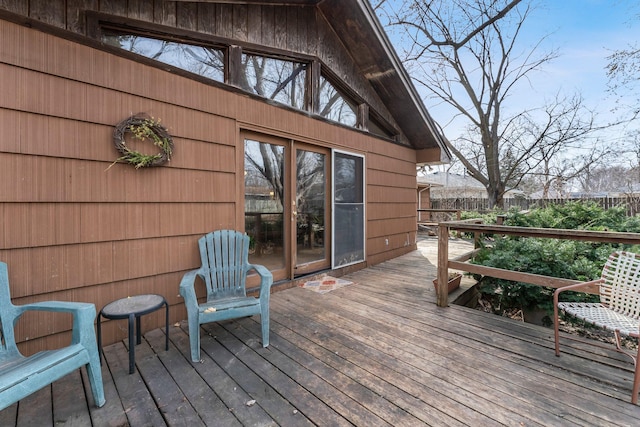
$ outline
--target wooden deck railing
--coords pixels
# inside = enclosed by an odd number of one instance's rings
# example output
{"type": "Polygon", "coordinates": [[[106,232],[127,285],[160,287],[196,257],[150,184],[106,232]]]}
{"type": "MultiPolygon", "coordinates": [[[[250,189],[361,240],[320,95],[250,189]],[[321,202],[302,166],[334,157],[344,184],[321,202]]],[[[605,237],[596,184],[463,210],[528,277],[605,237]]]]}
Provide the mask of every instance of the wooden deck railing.
{"type": "MultiPolygon", "coordinates": [[[[483,234],[514,235],[524,237],[551,238],[557,239],[630,244],[640,244],[640,233],[630,233],[576,230],[519,227],[479,223],[477,219],[473,220],[442,222],[438,224],[438,268],[437,277],[438,281],[437,298],[437,305],[441,307],[448,306],[447,278],[449,269],[453,269],[502,279],[556,288],[579,282],[573,280],[520,272],[467,263],[478,250],[476,245],[476,250],[449,260],[448,247],[449,232],[453,230],[459,233],[467,232],[474,233],[477,239],[483,234]]],[[[597,294],[597,289],[593,288],[589,291],[597,294]]]]}
{"type": "Polygon", "coordinates": [[[418,223],[421,224],[434,225],[438,225],[438,222],[434,222],[431,213],[443,213],[454,214],[457,221],[461,220],[461,209],[430,209],[424,208],[426,209],[417,209],[418,215],[418,223]],[[428,219],[423,221],[421,213],[428,213],[428,219]]]}
{"type": "Polygon", "coordinates": [[[436,213],[440,213],[449,214],[445,220],[449,221],[453,220],[452,216],[455,215],[455,220],[460,222],[461,218],[461,209],[435,209],[425,208],[423,209],[417,209],[418,225],[422,225],[430,227],[437,227],[441,221],[438,221],[438,218],[434,218],[432,214],[436,213]],[[426,220],[422,218],[422,213],[427,213],[428,217],[426,220]]]}

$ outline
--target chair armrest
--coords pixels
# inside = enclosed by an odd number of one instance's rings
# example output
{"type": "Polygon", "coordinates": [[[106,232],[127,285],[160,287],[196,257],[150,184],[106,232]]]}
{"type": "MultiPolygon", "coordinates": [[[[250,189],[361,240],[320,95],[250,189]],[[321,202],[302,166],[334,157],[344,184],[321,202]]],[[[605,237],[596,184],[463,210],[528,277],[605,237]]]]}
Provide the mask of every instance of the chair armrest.
{"type": "Polygon", "coordinates": [[[554,295],[553,299],[554,303],[554,306],[558,306],[557,305],[560,293],[566,291],[579,291],[580,289],[587,288],[591,287],[595,285],[599,285],[601,283],[605,280],[601,278],[595,280],[584,282],[579,283],[558,288],[554,291],[554,295]]]}
{"type": "Polygon", "coordinates": [[[44,302],[39,302],[27,304],[19,306],[21,311],[39,311],[62,312],[74,313],[83,310],[91,309],[95,310],[95,305],[91,303],[62,301],[42,301],[44,302]]]}
{"type": "Polygon", "coordinates": [[[255,270],[261,279],[260,287],[262,292],[263,288],[267,288],[267,292],[269,290],[273,282],[273,277],[271,272],[267,268],[262,265],[254,264],[248,264],[248,272],[252,269],[255,270]]]}
{"type": "Polygon", "coordinates": [[[96,345],[94,326],[94,322],[96,317],[96,309],[94,303],[60,301],[44,301],[17,306],[18,314],[14,320],[14,324],[20,316],[28,311],[35,311],[58,312],[68,313],[73,314],[72,344],[83,344],[84,347],[89,349],[96,345]]]}
{"type": "Polygon", "coordinates": [[[268,305],[271,287],[273,282],[273,275],[267,268],[262,265],[256,264],[248,264],[248,270],[254,269],[261,278],[260,287],[260,292],[259,296],[261,304],[268,305]]]}
{"type": "Polygon", "coordinates": [[[179,287],[179,294],[184,298],[186,309],[192,308],[197,310],[197,304],[198,306],[197,298],[195,290],[195,282],[198,275],[202,276],[201,269],[197,269],[195,270],[191,270],[184,274],[179,287]]]}

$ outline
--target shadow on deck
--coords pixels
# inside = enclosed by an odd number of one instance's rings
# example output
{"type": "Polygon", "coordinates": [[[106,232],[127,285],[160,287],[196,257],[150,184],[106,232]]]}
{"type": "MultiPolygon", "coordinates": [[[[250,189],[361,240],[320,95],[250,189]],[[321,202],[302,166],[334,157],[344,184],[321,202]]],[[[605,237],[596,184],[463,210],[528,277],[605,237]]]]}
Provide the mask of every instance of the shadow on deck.
{"type": "Polygon", "coordinates": [[[128,355],[123,341],[105,348],[106,362],[103,367],[107,404],[101,409],[94,408],[84,369],[61,380],[0,413],[0,425],[80,425],[109,426],[176,425],[259,426],[352,425],[365,426],[472,425],[554,426],[565,425],[638,425],[640,407],[629,404],[633,366],[614,352],[564,340],[561,358],[553,355],[553,330],[509,320],[460,306],[437,308],[432,281],[437,270],[430,245],[438,242],[430,239],[420,241],[418,251],[343,277],[355,284],[322,295],[297,287],[271,295],[271,345],[265,349],[260,344],[260,326],[257,317],[203,326],[202,363],[190,363],[186,321],[169,327],[170,351],[164,351],[165,330],[157,329],[145,334],[142,344],[136,348],[136,373],[128,375],[128,355]]]}

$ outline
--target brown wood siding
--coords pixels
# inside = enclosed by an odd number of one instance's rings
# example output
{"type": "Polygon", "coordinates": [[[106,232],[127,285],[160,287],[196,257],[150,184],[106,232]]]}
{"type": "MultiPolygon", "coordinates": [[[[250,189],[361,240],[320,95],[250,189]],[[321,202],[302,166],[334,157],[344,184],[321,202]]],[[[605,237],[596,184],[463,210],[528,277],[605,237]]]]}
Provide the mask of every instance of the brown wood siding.
{"type": "Polygon", "coordinates": [[[385,187],[369,185],[367,188],[367,197],[368,203],[416,203],[416,199],[415,192],[408,188],[390,187],[385,187]]]}
{"type": "Polygon", "coordinates": [[[415,202],[407,202],[405,203],[379,203],[375,204],[375,209],[369,209],[367,217],[369,221],[383,221],[392,218],[415,218],[415,202]]]}
{"type": "MultiPolygon", "coordinates": [[[[196,241],[203,233],[220,228],[244,228],[238,211],[244,197],[236,190],[242,177],[237,170],[242,147],[238,131],[244,128],[315,144],[365,154],[367,167],[368,263],[377,263],[408,251],[415,242],[415,151],[385,142],[358,131],[328,123],[242,95],[179,76],[111,54],[5,21],[0,19],[0,126],[4,134],[0,141],[0,259],[8,264],[13,297],[16,304],[52,299],[93,302],[98,309],[114,299],[142,293],[160,293],[170,302],[172,323],[186,317],[177,287],[184,272],[199,265],[196,241]],[[144,111],[161,119],[175,139],[175,155],[166,166],[141,170],[122,164],[111,165],[118,156],[112,142],[113,127],[130,114],[144,111]]],[[[19,323],[19,338],[26,353],[68,342],[68,321],[43,313],[35,320],[19,323]]],[[[122,322],[110,321],[103,327],[105,344],[127,336],[122,322]]],[[[143,319],[144,330],[163,326],[162,315],[156,313],[143,319]]]]}
{"type": "MultiPolygon", "coordinates": [[[[405,233],[415,227],[415,216],[412,218],[407,217],[405,218],[400,217],[392,218],[381,220],[368,221],[368,237],[373,238],[389,236],[399,236],[403,237],[405,233]]],[[[401,243],[404,245],[404,241],[401,243]]],[[[415,243],[414,241],[409,243],[415,243]]]]}
{"type": "Polygon", "coordinates": [[[367,251],[369,263],[376,263],[390,258],[386,258],[392,254],[405,253],[415,248],[416,214],[417,208],[415,154],[413,150],[404,150],[390,144],[376,144],[372,151],[367,158],[367,201],[368,206],[367,251]]]}
{"type": "Polygon", "coordinates": [[[87,35],[86,11],[94,11],[183,29],[302,54],[316,56],[327,65],[330,70],[357,93],[389,123],[396,123],[384,104],[363,76],[368,70],[358,70],[346,50],[341,48],[342,42],[315,6],[252,5],[174,2],[153,0],[72,1],[56,0],[4,0],[0,5],[4,9],[62,28],[81,34],[87,35]]]}

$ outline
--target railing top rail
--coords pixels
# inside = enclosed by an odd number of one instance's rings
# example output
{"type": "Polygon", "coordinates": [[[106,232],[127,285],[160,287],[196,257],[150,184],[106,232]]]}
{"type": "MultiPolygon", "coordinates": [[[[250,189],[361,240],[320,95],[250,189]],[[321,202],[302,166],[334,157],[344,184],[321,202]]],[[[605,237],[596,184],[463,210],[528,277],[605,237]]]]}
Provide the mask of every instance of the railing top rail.
{"type": "Polygon", "coordinates": [[[460,209],[437,209],[425,208],[421,208],[416,210],[419,212],[426,212],[445,213],[455,213],[460,211],[460,209]]]}
{"type": "Polygon", "coordinates": [[[533,237],[593,241],[601,241],[615,243],[619,243],[640,244],[640,233],[620,232],[562,229],[539,228],[512,226],[489,224],[479,224],[466,221],[446,221],[439,224],[453,230],[460,231],[512,235],[517,235],[525,237],[533,237]]]}

